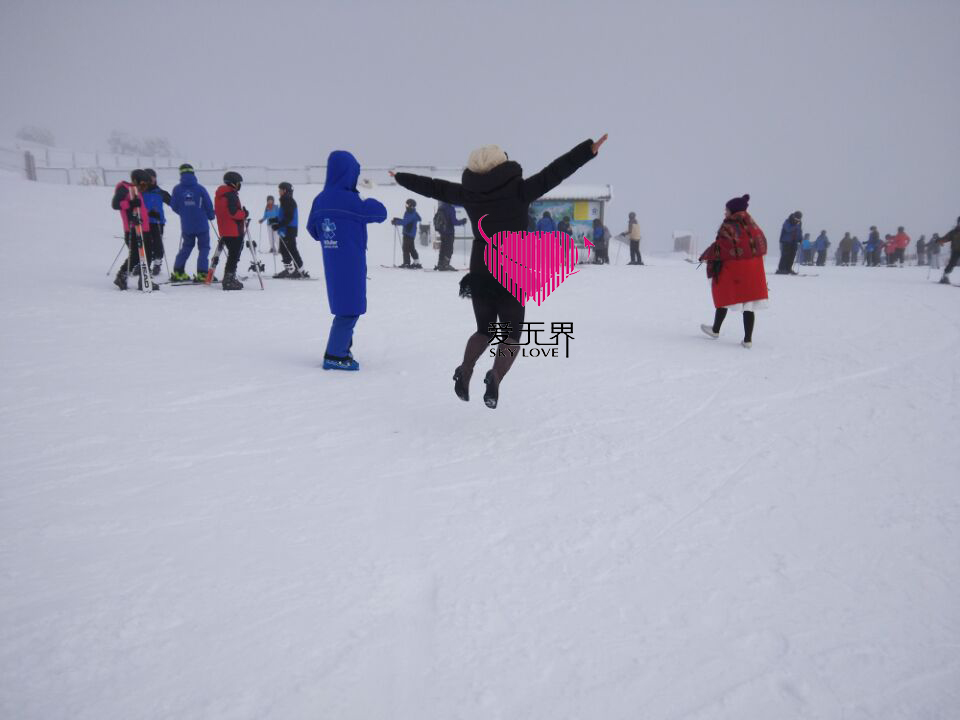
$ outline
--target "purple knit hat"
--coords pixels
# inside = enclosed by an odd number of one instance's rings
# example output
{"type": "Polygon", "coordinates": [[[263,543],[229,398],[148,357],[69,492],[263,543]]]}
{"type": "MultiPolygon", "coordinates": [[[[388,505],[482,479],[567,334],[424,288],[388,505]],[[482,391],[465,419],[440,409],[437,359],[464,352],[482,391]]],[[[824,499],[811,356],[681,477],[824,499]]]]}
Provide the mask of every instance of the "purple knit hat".
{"type": "Polygon", "coordinates": [[[731,199],[726,204],[726,209],[731,213],[746,211],[749,203],[750,198],[749,194],[745,194],[744,196],[731,199]]]}

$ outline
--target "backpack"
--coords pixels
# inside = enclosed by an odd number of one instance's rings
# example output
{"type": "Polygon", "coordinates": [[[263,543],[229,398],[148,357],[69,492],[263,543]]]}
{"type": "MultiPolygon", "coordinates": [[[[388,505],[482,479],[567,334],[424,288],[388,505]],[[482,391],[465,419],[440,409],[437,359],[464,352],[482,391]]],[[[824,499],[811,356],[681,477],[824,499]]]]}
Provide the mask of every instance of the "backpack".
{"type": "Polygon", "coordinates": [[[448,231],[449,227],[449,223],[446,214],[439,207],[433,218],[433,224],[434,228],[437,232],[442,234],[448,231]]]}

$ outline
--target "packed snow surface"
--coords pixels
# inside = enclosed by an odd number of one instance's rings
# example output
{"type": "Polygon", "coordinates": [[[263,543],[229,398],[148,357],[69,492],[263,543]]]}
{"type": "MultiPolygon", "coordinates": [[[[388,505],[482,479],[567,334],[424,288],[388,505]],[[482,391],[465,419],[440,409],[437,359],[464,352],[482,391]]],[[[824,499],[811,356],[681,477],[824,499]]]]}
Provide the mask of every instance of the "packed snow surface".
{"type": "MultiPolygon", "coordinates": [[[[168,286],[152,295],[118,292],[105,272],[121,241],[109,189],[33,184],[7,175],[0,178],[0,234],[5,272],[0,289],[0,717],[15,719],[462,719],[960,718],[960,475],[957,470],[960,291],[934,284],[926,269],[820,268],[818,277],[769,277],[770,308],[758,316],[752,351],[739,347],[741,315],[731,312],[718,341],[699,333],[714,314],[703,269],[671,257],[646,257],[646,267],[626,267],[627,251],[612,247],[620,265],[582,268],[526,319],[574,324],[569,358],[520,358],[502,385],[499,409],[483,407],[481,359],[468,404],[454,398],[451,375],[474,324],[469,302],[457,298],[458,274],[383,269],[394,262],[393,227],[374,226],[369,249],[369,311],[358,324],[354,349],[360,373],[324,372],[320,367],[330,318],[323,283],[249,279],[243,292],[168,286]]],[[[321,248],[303,231],[300,242],[308,270],[322,279],[321,248]]],[[[370,191],[398,215],[409,192],[381,186],[370,191]]],[[[256,219],[270,187],[244,187],[240,195],[256,219]]],[[[297,187],[302,228],[317,187],[297,187]]],[[[174,215],[165,238],[171,263],[180,231],[174,215]]],[[[421,247],[427,268],[436,262],[435,250],[421,247]]],[[[435,205],[419,199],[426,222],[435,205]]]]}

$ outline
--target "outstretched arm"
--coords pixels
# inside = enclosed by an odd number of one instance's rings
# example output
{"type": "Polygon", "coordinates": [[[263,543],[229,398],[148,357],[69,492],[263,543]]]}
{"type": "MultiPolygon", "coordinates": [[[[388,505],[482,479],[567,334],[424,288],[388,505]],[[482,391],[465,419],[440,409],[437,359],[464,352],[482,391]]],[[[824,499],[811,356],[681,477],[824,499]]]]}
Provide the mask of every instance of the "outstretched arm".
{"type": "Polygon", "coordinates": [[[438,179],[407,173],[396,173],[390,172],[391,176],[395,178],[396,182],[403,187],[421,195],[453,204],[461,205],[463,201],[463,190],[460,184],[438,179]]]}
{"type": "Polygon", "coordinates": [[[538,173],[525,179],[523,183],[523,196],[525,201],[532,202],[557,186],[595,156],[602,145],[608,138],[606,133],[595,143],[592,139],[582,142],[569,151],[552,162],[538,173]]]}

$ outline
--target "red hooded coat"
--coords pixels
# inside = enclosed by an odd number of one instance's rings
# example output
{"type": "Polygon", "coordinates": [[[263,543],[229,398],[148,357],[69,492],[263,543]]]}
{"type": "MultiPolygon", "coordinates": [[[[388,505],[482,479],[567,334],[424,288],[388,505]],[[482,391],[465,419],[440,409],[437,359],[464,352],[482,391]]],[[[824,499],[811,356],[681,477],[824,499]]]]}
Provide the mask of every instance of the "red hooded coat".
{"type": "Polygon", "coordinates": [[[768,295],[763,258],[767,250],[766,237],[747,211],[732,214],[725,219],[718,232],[715,242],[701,255],[700,260],[707,263],[707,276],[712,279],[711,288],[715,307],[718,308],[767,299],[768,295]]]}

